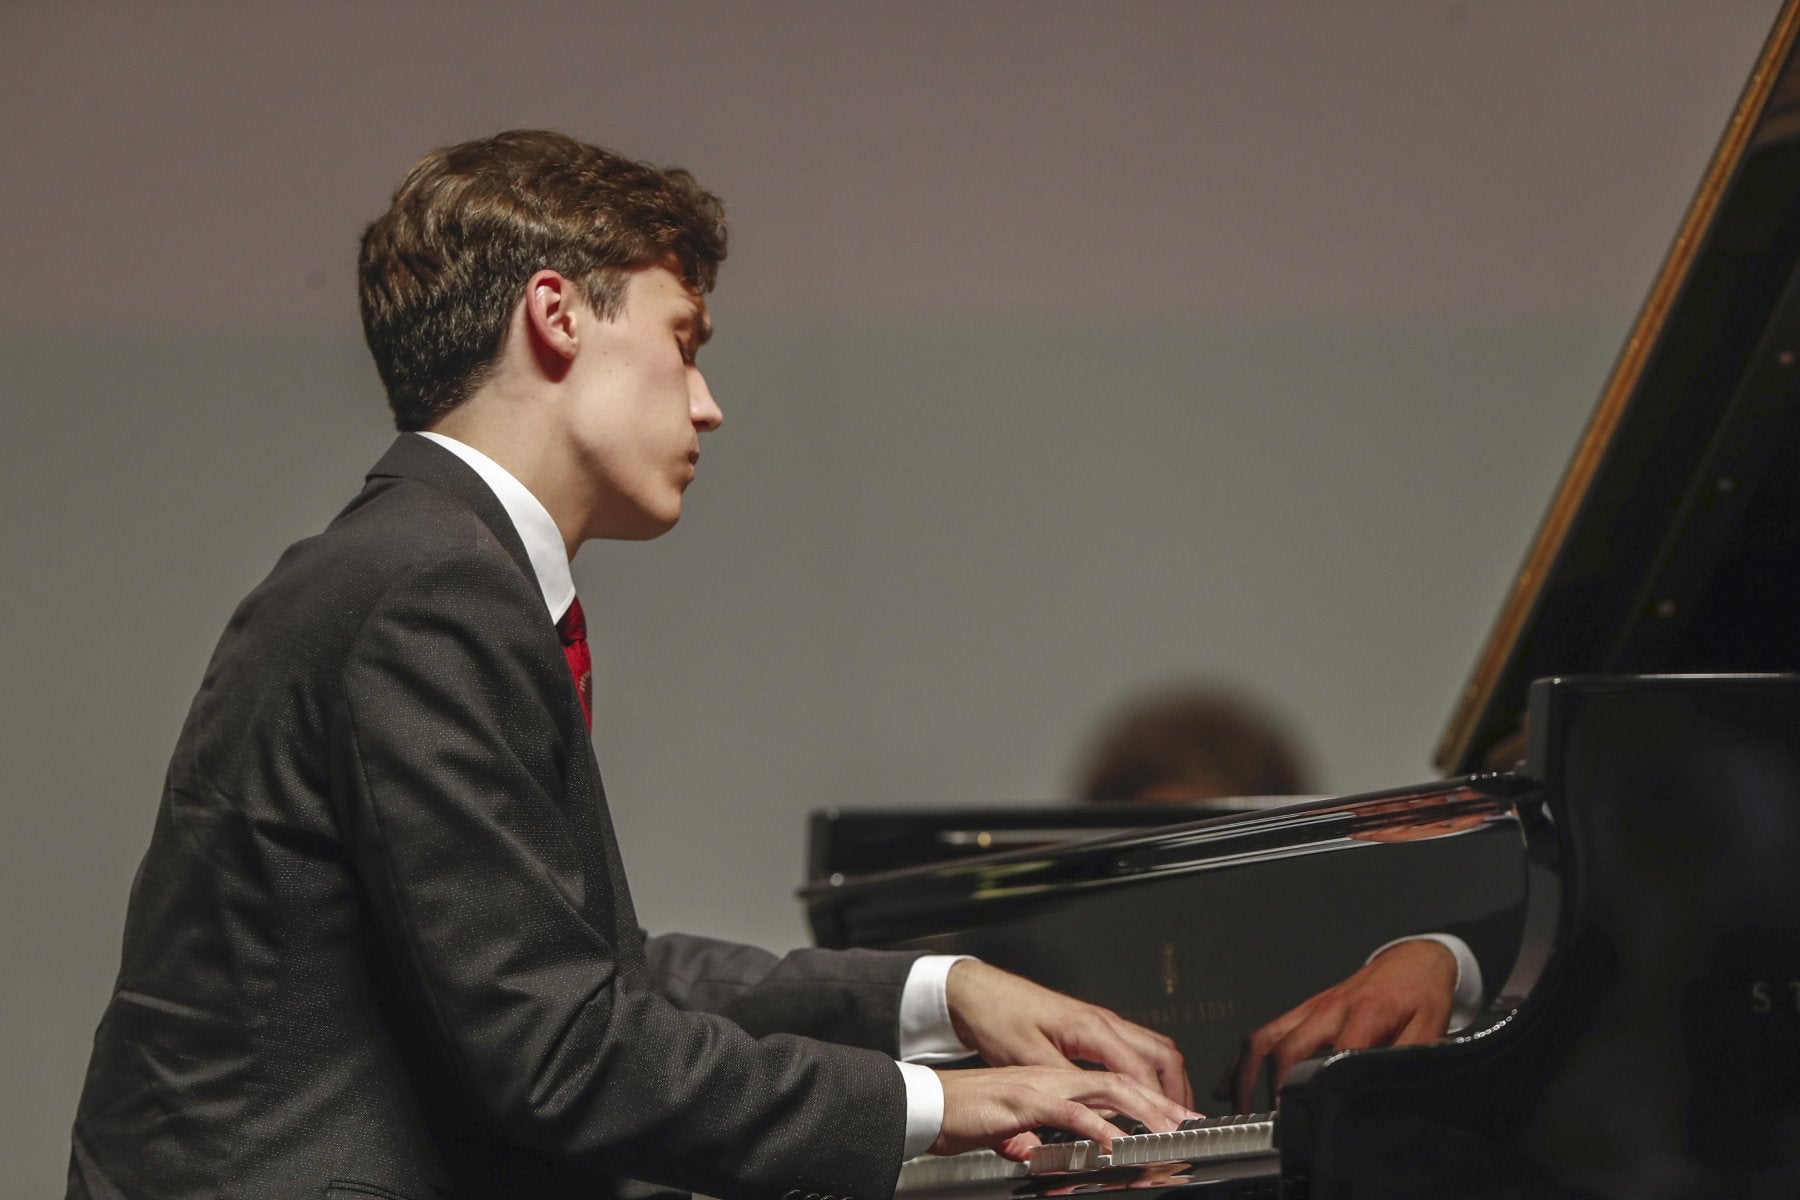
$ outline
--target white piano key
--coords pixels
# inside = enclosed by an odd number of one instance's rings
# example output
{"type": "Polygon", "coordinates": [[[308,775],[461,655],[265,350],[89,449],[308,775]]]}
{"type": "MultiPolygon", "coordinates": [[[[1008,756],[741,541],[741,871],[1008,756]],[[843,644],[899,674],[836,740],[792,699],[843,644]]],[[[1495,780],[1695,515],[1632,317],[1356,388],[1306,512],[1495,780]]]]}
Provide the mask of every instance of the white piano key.
{"type": "Polygon", "coordinates": [[[991,1150],[980,1150],[954,1156],[922,1156],[903,1163],[896,1191],[905,1192],[1037,1175],[1090,1171],[1104,1168],[1174,1161],[1200,1161],[1272,1153],[1275,1123],[1271,1113],[1203,1119],[1190,1128],[1168,1132],[1114,1137],[1110,1154],[1101,1153],[1096,1142],[1084,1140],[1046,1145],[1034,1148],[1027,1163],[1006,1159],[991,1150]]]}
{"type": "Polygon", "coordinates": [[[902,1164],[895,1190],[901,1192],[954,1185],[1025,1177],[1028,1173],[1028,1163],[1008,1159],[991,1150],[982,1149],[952,1156],[923,1155],[909,1160],[902,1164]]]}

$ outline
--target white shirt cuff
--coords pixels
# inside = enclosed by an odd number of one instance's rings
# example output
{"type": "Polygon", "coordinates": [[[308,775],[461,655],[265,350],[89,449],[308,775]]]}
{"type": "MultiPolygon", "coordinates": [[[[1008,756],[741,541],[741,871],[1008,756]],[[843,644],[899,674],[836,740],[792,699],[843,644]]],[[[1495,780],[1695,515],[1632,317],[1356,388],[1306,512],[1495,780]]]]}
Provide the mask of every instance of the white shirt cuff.
{"type": "MultiPolygon", "coordinates": [[[[908,1063],[943,1063],[969,1056],[973,1051],[961,1043],[955,1035],[947,1005],[946,988],[948,974],[954,964],[970,955],[927,955],[915,960],[903,987],[899,1014],[898,1057],[908,1063]]],[[[938,1103],[941,1118],[941,1088],[938,1103]]]]}
{"type": "Polygon", "coordinates": [[[943,1088],[935,1070],[916,1063],[897,1062],[906,1091],[907,1114],[902,1156],[903,1161],[926,1153],[941,1131],[944,1111],[943,1088]]]}
{"type": "Polygon", "coordinates": [[[1457,969],[1457,978],[1446,1033],[1458,1031],[1474,1023],[1480,1014],[1483,990],[1482,974],[1478,961],[1466,943],[1458,936],[1442,933],[1427,933],[1394,939],[1377,948],[1364,962],[1371,961],[1385,950],[1404,942],[1416,940],[1430,940],[1442,945],[1454,955],[1457,969]]]}
{"type": "Polygon", "coordinates": [[[898,1048],[901,1061],[897,1062],[906,1090],[907,1109],[903,1159],[926,1153],[941,1131],[944,1106],[942,1085],[935,1071],[924,1063],[953,1061],[973,1053],[955,1035],[947,1004],[947,978],[952,965],[970,956],[948,955],[925,955],[915,961],[903,986],[899,1015],[898,1048]]]}

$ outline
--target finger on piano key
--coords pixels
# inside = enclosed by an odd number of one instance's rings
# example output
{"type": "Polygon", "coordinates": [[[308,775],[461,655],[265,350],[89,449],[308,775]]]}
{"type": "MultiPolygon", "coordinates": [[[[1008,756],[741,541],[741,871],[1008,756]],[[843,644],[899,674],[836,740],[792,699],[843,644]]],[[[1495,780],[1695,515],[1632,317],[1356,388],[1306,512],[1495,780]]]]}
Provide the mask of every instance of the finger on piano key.
{"type": "Polygon", "coordinates": [[[1272,1154],[1274,1149],[1274,1115],[1266,1113],[1192,1119],[1175,1131],[1114,1137],[1112,1154],[1102,1154],[1094,1142],[1083,1139],[1047,1144],[1034,1148],[1027,1163],[1007,1159],[988,1149],[952,1156],[920,1156],[902,1165],[896,1192],[912,1192],[965,1184],[1165,1162],[1200,1161],[1272,1154]]]}

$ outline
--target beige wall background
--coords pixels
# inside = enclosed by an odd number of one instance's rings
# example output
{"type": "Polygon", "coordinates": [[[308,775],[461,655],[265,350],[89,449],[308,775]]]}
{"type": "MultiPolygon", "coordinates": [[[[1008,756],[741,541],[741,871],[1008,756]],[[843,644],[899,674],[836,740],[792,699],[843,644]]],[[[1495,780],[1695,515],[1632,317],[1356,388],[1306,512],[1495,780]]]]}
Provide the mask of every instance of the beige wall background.
{"type": "Polygon", "coordinates": [[[90,1033],[108,994],[131,873],[149,832],[164,760],[222,621],[286,543],[317,529],[354,490],[390,436],[356,323],[351,274],[354,238],[419,151],[507,126],[548,125],[695,171],[730,202],[735,231],[706,365],[726,413],[678,531],[648,546],[589,547],[576,571],[596,635],[600,751],[646,922],[784,945],[806,937],[796,904],[804,813],[816,807],[1058,799],[1088,727],[1127,688],[1189,674],[1241,681],[1293,719],[1330,791],[1428,778],[1430,748],[1775,13],[1773,0],[1214,2],[724,3],[41,3],[0,3],[0,480],[5,502],[3,751],[9,834],[0,846],[0,1196],[55,1195],[90,1033]]]}

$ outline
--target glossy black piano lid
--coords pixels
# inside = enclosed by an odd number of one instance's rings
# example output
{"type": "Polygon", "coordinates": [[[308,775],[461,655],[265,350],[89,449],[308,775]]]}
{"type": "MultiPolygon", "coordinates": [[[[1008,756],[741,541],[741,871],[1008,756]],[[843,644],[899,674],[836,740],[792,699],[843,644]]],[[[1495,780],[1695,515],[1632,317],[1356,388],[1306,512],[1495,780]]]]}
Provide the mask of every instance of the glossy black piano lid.
{"type": "Polygon", "coordinates": [[[1561,886],[1534,890],[1532,906],[1554,897],[1554,950],[1516,1013],[1478,1034],[1435,1045],[1347,1053],[1302,1065],[1283,1089],[1277,1124],[1288,1200],[1426,1200],[1529,1197],[1563,1200],[1770,1200],[1800,1196],[1800,748],[1800,676],[1558,678],[1534,685],[1529,771],[1542,781],[1541,806],[1527,799],[1520,814],[1556,865],[1561,886]]]}
{"type": "Polygon", "coordinates": [[[1252,811],[1271,806],[1262,797],[1187,804],[1110,804],[1103,806],[970,806],[894,809],[831,808],[814,811],[809,820],[806,880],[823,881],[835,876],[855,876],[1024,847],[1079,839],[1116,831],[1157,827],[1187,820],[1252,811]]]}
{"type": "Polygon", "coordinates": [[[1786,5],[1522,567],[1436,754],[1446,773],[1478,770],[1519,727],[1531,681],[1548,675],[1789,670],[1800,667],[1800,398],[1800,66],[1794,59],[1796,7],[1786,5]]]}

